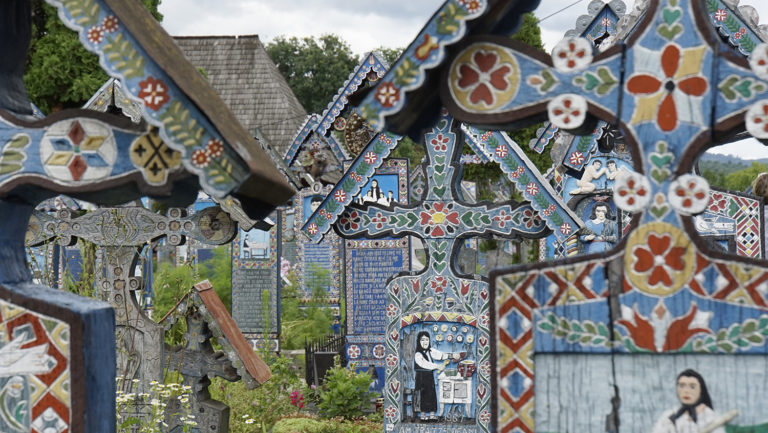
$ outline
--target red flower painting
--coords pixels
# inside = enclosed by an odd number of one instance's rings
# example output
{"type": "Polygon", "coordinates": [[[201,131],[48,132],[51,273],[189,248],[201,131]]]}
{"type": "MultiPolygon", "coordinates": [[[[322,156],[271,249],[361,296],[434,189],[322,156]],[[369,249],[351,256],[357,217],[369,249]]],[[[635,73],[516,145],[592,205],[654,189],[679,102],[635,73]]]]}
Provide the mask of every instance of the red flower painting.
{"type": "Polygon", "coordinates": [[[689,107],[677,106],[674,95],[678,92],[688,96],[702,96],[708,90],[708,81],[702,76],[693,76],[685,78],[676,78],[678,70],[682,64],[683,57],[681,51],[677,46],[670,44],[665,47],[661,55],[661,65],[664,75],[661,79],[649,74],[642,73],[630,77],[627,83],[627,89],[632,95],[653,96],[663,93],[657,114],[657,124],[662,131],[669,132],[677,128],[679,115],[677,110],[690,110],[689,107]]]}
{"type": "Polygon", "coordinates": [[[648,236],[648,245],[639,245],[635,247],[633,251],[634,258],[633,271],[643,274],[648,272],[647,283],[651,286],[655,286],[661,284],[668,286],[674,284],[670,273],[682,271],[685,266],[683,256],[686,251],[684,247],[680,246],[672,246],[672,237],[668,234],[663,234],[659,235],[653,233],[648,236]]]}
{"type": "Polygon", "coordinates": [[[501,63],[498,54],[484,50],[480,50],[472,56],[472,62],[462,64],[459,68],[460,77],[457,84],[461,90],[470,90],[469,99],[472,104],[478,104],[483,103],[487,106],[492,106],[495,101],[494,93],[506,91],[510,85],[507,77],[513,70],[512,66],[505,63],[501,63]]]}

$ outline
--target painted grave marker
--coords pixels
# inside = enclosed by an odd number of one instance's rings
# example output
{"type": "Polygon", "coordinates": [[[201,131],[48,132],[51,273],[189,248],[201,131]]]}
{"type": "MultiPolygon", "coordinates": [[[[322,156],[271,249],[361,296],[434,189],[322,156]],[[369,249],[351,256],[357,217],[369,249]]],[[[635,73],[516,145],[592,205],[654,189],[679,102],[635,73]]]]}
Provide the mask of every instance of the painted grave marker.
{"type": "Polygon", "coordinates": [[[280,291],[282,280],[280,275],[281,265],[281,247],[280,236],[282,231],[281,220],[278,211],[272,219],[278,221],[270,230],[263,230],[255,227],[246,231],[240,229],[237,236],[233,242],[232,257],[232,314],[238,326],[254,349],[260,347],[268,347],[272,350],[279,351],[280,317],[280,291]]]}
{"type": "MultiPolygon", "coordinates": [[[[384,340],[387,322],[386,315],[387,296],[386,283],[393,276],[401,272],[410,270],[410,243],[407,238],[381,238],[379,239],[345,239],[345,274],[347,345],[346,350],[348,363],[354,362],[359,370],[367,370],[372,367],[377,370],[376,377],[383,378],[385,374],[385,351],[384,340]]],[[[361,191],[355,202],[364,204],[375,203],[385,206],[391,206],[408,203],[408,160],[391,159],[384,162],[369,182],[361,191]]],[[[375,387],[380,390],[384,383],[380,379],[375,387]]]]}

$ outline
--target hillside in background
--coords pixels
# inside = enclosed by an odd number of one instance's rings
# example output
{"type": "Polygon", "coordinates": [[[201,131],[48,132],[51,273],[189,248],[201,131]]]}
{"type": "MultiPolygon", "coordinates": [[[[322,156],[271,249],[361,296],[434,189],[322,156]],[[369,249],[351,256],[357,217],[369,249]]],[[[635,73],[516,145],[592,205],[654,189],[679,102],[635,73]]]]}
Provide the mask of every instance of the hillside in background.
{"type": "Polygon", "coordinates": [[[698,160],[698,168],[702,176],[706,178],[711,185],[729,190],[742,192],[749,188],[757,175],[762,172],[768,172],[768,158],[753,160],[746,160],[734,155],[726,155],[710,153],[706,153],[698,160]]]}

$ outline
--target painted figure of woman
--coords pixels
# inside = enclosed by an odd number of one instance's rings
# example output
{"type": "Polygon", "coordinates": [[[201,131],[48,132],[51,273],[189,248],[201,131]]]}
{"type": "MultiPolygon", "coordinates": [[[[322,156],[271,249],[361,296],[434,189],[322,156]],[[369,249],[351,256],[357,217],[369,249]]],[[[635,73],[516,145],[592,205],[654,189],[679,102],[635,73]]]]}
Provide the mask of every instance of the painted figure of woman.
{"type": "Polygon", "coordinates": [[[607,204],[599,203],[593,207],[590,219],[585,222],[586,232],[579,236],[580,241],[584,244],[586,253],[593,253],[606,251],[613,247],[616,243],[618,239],[618,232],[616,223],[611,220],[610,210],[607,204]]]}
{"type": "Polygon", "coordinates": [[[682,407],[665,411],[655,424],[651,433],[725,433],[723,425],[739,413],[731,410],[726,416],[719,416],[713,409],[712,402],[703,377],[697,372],[691,369],[686,369],[678,375],[676,386],[677,397],[682,407]]]}
{"type": "MultiPolygon", "coordinates": [[[[431,347],[431,339],[430,335],[426,330],[418,333],[416,341],[416,352],[414,356],[415,382],[415,389],[420,395],[420,415],[423,420],[430,419],[436,419],[437,404],[436,385],[434,374],[435,370],[439,374],[447,365],[450,361],[451,355],[431,347]],[[440,363],[434,362],[444,360],[440,363]]],[[[455,361],[459,359],[459,354],[453,354],[452,357],[455,361]]]]}
{"type": "Polygon", "coordinates": [[[363,202],[378,202],[379,200],[384,198],[384,194],[378,184],[378,180],[374,179],[370,183],[370,188],[363,198],[363,202]]]}

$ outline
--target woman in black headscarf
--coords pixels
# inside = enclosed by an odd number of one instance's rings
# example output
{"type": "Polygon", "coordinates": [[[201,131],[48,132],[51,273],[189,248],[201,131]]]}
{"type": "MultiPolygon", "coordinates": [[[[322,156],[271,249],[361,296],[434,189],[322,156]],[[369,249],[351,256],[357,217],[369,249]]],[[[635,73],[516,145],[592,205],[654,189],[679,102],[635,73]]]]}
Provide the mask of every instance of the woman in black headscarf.
{"type": "MultiPolygon", "coordinates": [[[[416,343],[416,352],[414,356],[415,382],[415,389],[420,395],[420,407],[422,419],[435,418],[435,413],[437,410],[437,404],[436,387],[434,375],[434,370],[441,372],[449,362],[450,355],[439,350],[431,347],[431,341],[430,334],[426,331],[422,331],[417,334],[416,343]],[[443,363],[434,363],[434,361],[445,360],[443,363]]],[[[458,358],[458,354],[453,355],[454,359],[458,358]]]]}
{"type": "Polygon", "coordinates": [[[681,403],[681,407],[664,412],[653,427],[652,433],[698,433],[702,432],[725,433],[723,426],[726,421],[715,412],[703,377],[697,372],[691,369],[686,369],[678,375],[676,387],[678,399],[681,403]]]}

